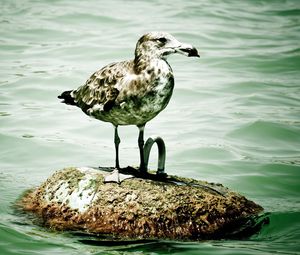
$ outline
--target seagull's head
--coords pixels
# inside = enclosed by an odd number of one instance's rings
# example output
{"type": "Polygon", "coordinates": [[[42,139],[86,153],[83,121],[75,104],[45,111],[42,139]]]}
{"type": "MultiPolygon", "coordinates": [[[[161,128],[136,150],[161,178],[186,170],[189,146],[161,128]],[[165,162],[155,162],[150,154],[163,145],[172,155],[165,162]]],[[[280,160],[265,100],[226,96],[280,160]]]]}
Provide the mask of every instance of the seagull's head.
{"type": "Polygon", "coordinates": [[[142,36],[138,41],[136,46],[135,55],[137,56],[146,55],[150,55],[154,57],[166,59],[170,55],[175,53],[179,53],[189,57],[200,57],[196,48],[189,44],[179,42],[175,37],[165,32],[151,32],[142,36]]]}

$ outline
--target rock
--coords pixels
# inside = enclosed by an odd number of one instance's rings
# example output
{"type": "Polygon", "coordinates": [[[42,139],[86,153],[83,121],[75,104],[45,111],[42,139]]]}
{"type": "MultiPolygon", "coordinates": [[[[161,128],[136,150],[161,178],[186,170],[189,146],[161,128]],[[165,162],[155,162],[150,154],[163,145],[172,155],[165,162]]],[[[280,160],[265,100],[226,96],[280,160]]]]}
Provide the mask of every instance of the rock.
{"type": "Polygon", "coordinates": [[[24,211],[35,213],[42,221],[43,225],[58,230],[65,230],[84,231],[91,234],[98,234],[127,239],[137,238],[152,239],[169,239],[192,240],[212,239],[225,237],[237,231],[253,217],[263,211],[262,207],[240,195],[224,187],[220,184],[214,184],[192,179],[170,176],[163,178],[157,178],[156,175],[150,174],[141,178],[136,170],[131,168],[123,169],[127,173],[134,174],[136,178],[126,179],[120,184],[103,182],[104,178],[108,173],[105,168],[100,169],[92,168],[67,168],[55,173],[37,188],[28,192],[20,199],[19,204],[24,211]]]}

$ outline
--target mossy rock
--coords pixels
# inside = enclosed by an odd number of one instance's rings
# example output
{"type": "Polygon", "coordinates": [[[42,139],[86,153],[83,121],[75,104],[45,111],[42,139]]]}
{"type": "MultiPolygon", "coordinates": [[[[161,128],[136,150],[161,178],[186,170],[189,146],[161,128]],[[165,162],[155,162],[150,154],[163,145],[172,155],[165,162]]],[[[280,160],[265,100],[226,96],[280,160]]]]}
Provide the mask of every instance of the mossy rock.
{"type": "MultiPolygon", "coordinates": [[[[55,173],[40,186],[24,195],[19,202],[23,210],[33,213],[39,217],[45,226],[58,230],[65,230],[84,231],[91,234],[102,234],[127,239],[141,238],[146,239],[168,239],[193,240],[212,239],[225,237],[234,232],[253,217],[263,211],[262,207],[240,195],[224,187],[220,184],[214,184],[196,180],[171,176],[161,179],[152,174],[147,175],[142,178],[137,174],[135,178],[127,179],[120,183],[104,183],[104,176],[108,174],[107,169],[81,168],[67,168],[55,173]]],[[[132,174],[137,173],[135,169],[129,168],[123,170],[132,174]]]]}

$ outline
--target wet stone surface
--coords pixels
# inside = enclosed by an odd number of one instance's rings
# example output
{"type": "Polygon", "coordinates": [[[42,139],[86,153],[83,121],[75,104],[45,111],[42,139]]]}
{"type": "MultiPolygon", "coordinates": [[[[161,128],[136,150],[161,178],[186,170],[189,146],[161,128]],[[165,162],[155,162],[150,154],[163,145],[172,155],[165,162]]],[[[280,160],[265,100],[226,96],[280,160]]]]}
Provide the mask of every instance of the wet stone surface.
{"type": "Polygon", "coordinates": [[[57,230],[67,230],[82,231],[92,234],[102,234],[126,239],[135,238],[192,240],[213,239],[226,237],[237,231],[263,211],[262,207],[240,195],[224,187],[220,184],[214,184],[192,179],[171,176],[161,179],[152,174],[143,177],[139,176],[135,169],[131,168],[124,169],[124,173],[136,174],[135,178],[127,179],[120,183],[104,183],[104,176],[108,174],[107,169],[81,168],[70,167],[56,172],[39,187],[28,192],[18,201],[19,206],[25,211],[35,214],[40,220],[44,226],[57,230]]]}

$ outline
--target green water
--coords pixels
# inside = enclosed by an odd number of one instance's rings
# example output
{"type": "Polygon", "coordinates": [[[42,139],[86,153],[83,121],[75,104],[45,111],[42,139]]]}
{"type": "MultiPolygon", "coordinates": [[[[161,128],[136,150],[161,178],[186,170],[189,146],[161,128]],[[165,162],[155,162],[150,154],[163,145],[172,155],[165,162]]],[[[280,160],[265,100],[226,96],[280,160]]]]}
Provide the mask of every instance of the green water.
{"type": "MultiPolygon", "coordinates": [[[[300,1],[247,0],[243,1],[221,0],[185,1],[181,0],[125,1],[82,1],[60,0],[53,1],[15,0],[0,0],[0,247],[0,254],[199,254],[300,254],[300,44],[300,1]],[[244,240],[223,240],[199,242],[180,242],[166,241],[125,245],[110,245],[81,242],[85,238],[67,233],[56,233],[32,224],[22,215],[16,213],[12,207],[16,199],[27,189],[38,185],[56,170],[68,166],[83,166],[114,165],[113,129],[110,124],[88,118],[79,109],[61,104],[56,97],[61,91],[78,87],[97,69],[110,62],[132,58],[136,41],[145,31],[162,30],[171,33],[181,41],[193,44],[199,49],[201,59],[174,56],[169,59],[175,74],[175,90],[168,108],[146,126],[146,136],[161,135],[167,144],[167,159],[166,168],[169,173],[221,183],[262,205],[269,214],[270,222],[258,233],[244,240]]],[[[138,165],[137,127],[121,127],[120,162],[122,166],[138,165]]],[[[156,166],[155,153],[151,157],[151,168],[156,166]]]]}

